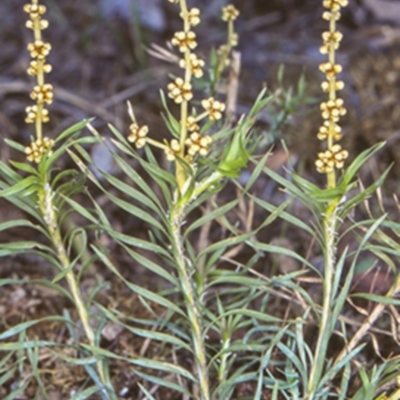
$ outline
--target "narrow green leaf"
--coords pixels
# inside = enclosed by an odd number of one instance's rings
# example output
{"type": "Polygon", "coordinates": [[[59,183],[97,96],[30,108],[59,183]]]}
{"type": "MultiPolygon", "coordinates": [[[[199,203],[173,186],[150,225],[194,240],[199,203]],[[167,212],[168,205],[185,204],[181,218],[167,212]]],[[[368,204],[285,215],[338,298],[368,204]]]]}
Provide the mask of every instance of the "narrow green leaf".
{"type": "Polygon", "coordinates": [[[140,329],[132,327],[125,325],[127,329],[136,335],[142,337],[157,341],[164,343],[168,343],[174,345],[192,352],[192,350],[189,345],[178,338],[168,334],[154,331],[152,330],[148,330],[140,329]]]}
{"type": "Polygon", "coordinates": [[[143,387],[139,382],[138,385],[142,391],[146,396],[146,400],[156,400],[152,395],[151,393],[147,391],[147,389],[143,387]]]}
{"type": "Polygon", "coordinates": [[[86,127],[88,123],[89,123],[94,119],[86,119],[82,121],[75,124],[68,128],[64,131],[58,135],[55,141],[56,143],[64,140],[65,138],[74,133],[81,130],[86,127]]]}
{"type": "Polygon", "coordinates": [[[170,252],[169,252],[162,247],[155,243],[135,237],[117,232],[118,231],[107,230],[107,233],[116,240],[124,244],[132,246],[136,248],[151,251],[152,253],[160,255],[169,259],[171,256],[170,252]]]}
{"type": "Polygon", "coordinates": [[[130,282],[125,279],[119,272],[108,258],[96,247],[92,245],[92,248],[102,262],[124,282],[131,290],[149,300],[161,305],[167,309],[175,312],[180,315],[185,317],[185,313],[174,303],[170,301],[164,297],[149,290],[141,287],[130,282]]]}
{"type": "Polygon", "coordinates": [[[85,400],[91,398],[89,397],[99,392],[100,390],[99,388],[95,386],[90,386],[92,387],[87,388],[84,390],[77,393],[72,397],[71,396],[71,400],[85,400]]]}
{"type": "Polygon", "coordinates": [[[42,340],[44,341],[34,341],[14,342],[0,343],[0,351],[6,351],[25,350],[30,348],[43,347],[58,346],[59,344],[54,342],[46,341],[42,340]]]}
{"type": "Polygon", "coordinates": [[[254,161],[255,167],[251,175],[246,184],[244,191],[247,193],[256,181],[260,175],[264,168],[267,160],[270,157],[272,150],[271,148],[260,160],[256,161],[254,161]]]}
{"type": "Polygon", "coordinates": [[[239,235],[235,237],[230,237],[217,242],[212,244],[200,252],[199,256],[197,257],[202,257],[208,254],[208,253],[212,253],[216,251],[221,248],[227,248],[247,241],[253,237],[254,233],[252,232],[248,233],[247,233],[239,235]]]}
{"type": "Polygon", "coordinates": [[[384,146],[385,146],[386,142],[379,142],[370,148],[365,150],[357,156],[354,160],[345,170],[341,180],[340,179],[339,184],[345,188],[349,185],[354,176],[370,157],[371,157],[384,146]]]}
{"type": "Polygon", "coordinates": [[[147,197],[151,199],[153,203],[157,205],[159,210],[163,209],[161,204],[159,200],[154,191],[136,171],[124,160],[119,156],[115,153],[114,158],[118,165],[122,170],[142,191],[147,197]]]}
{"type": "Polygon", "coordinates": [[[165,268],[166,267],[161,266],[142,255],[123,245],[122,245],[131,257],[139,263],[145,268],[159,276],[169,282],[175,287],[179,287],[179,283],[176,277],[170,274],[165,268]]]}
{"type": "Polygon", "coordinates": [[[239,199],[235,199],[222,206],[217,208],[211,212],[206,213],[206,214],[198,219],[193,223],[189,226],[185,232],[185,238],[191,232],[200,227],[211,221],[215,220],[221,216],[226,214],[227,213],[235,207],[236,207],[239,202],[239,199]]]}
{"type": "Polygon", "coordinates": [[[120,208],[126,211],[130,214],[152,225],[156,228],[165,233],[165,227],[149,213],[138,207],[133,205],[130,203],[115,196],[110,193],[108,193],[107,197],[120,208]]]}
{"type": "Polygon", "coordinates": [[[372,184],[356,195],[344,203],[340,210],[340,215],[342,218],[348,215],[349,212],[356,206],[366,199],[376,191],[376,189],[382,185],[387,176],[390,171],[391,167],[390,167],[385,170],[383,174],[379,176],[379,178],[372,184]]]}
{"type": "Polygon", "coordinates": [[[1,387],[12,377],[13,377],[16,370],[16,368],[14,367],[12,368],[11,368],[7,371],[5,371],[4,376],[3,374],[0,378],[0,387],[1,387]]]}
{"type": "Polygon", "coordinates": [[[295,259],[306,265],[316,272],[320,275],[320,271],[313,265],[307,260],[295,252],[289,249],[282,247],[265,243],[262,243],[254,241],[249,241],[248,244],[252,247],[258,250],[264,251],[270,253],[282,254],[284,255],[295,259]]]}
{"type": "Polygon", "coordinates": [[[127,184],[121,180],[103,171],[102,174],[107,181],[116,188],[127,195],[151,209],[159,215],[164,214],[164,211],[159,208],[152,200],[152,199],[148,197],[142,193],[131,186],[127,184]]]}
{"type": "Polygon", "coordinates": [[[23,227],[32,228],[32,229],[41,231],[42,229],[41,227],[33,224],[30,221],[22,219],[17,219],[15,220],[8,221],[1,223],[0,224],[0,232],[11,228],[23,227]]]}
{"type": "Polygon", "coordinates": [[[162,90],[160,90],[160,95],[163,107],[166,112],[167,115],[162,114],[162,118],[163,118],[166,125],[171,134],[176,138],[179,138],[180,130],[180,124],[170,111],[167,104],[165,96],[162,90]]]}
{"type": "Polygon", "coordinates": [[[176,374],[184,377],[192,381],[192,382],[196,382],[196,380],[192,374],[186,369],[175,364],[160,361],[153,359],[137,358],[139,359],[133,359],[129,361],[134,365],[140,366],[146,368],[167,372],[169,374],[176,374]]]}
{"type": "Polygon", "coordinates": [[[38,242],[30,241],[15,241],[13,242],[0,244],[0,255],[2,256],[22,253],[34,249],[39,249],[45,251],[49,253],[53,253],[53,249],[49,247],[38,242]]]}
{"type": "MultiPolygon", "coordinates": [[[[0,333],[0,340],[3,340],[15,335],[16,335],[37,324],[44,321],[56,321],[65,322],[65,318],[57,316],[50,316],[48,317],[44,317],[40,319],[32,320],[20,323],[10,328],[5,331],[0,333]]],[[[28,341],[23,343],[19,343],[20,347],[21,346],[25,344],[28,346],[23,348],[32,347],[32,343],[39,343],[38,346],[43,344],[40,343],[45,343],[45,345],[50,344],[54,345],[53,342],[43,341],[28,341]]],[[[10,345],[9,350],[14,349],[18,349],[19,347],[15,348],[12,343],[7,343],[0,345],[1,346],[6,346],[10,345]]],[[[0,346],[0,351],[2,349],[0,346]]]]}
{"type": "Polygon", "coordinates": [[[16,400],[20,398],[20,395],[24,395],[23,394],[26,390],[26,388],[30,385],[31,381],[29,378],[24,382],[19,387],[15,389],[4,398],[4,400],[16,400]]]}
{"type": "Polygon", "coordinates": [[[17,162],[10,160],[9,163],[15,168],[28,173],[36,176],[37,172],[37,170],[31,165],[30,164],[17,162]]]}
{"type": "Polygon", "coordinates": [[[191,395],[185,388],[185,387],[180,385],[180,384],[173,382],[169,379],[165,379],[146,374],[142,372],[136,371],[136,375],[137,375],[142,378],[149,382],[151,382],[156,385],[166,387],[176,392],[178,392],[182,393],[186,396],[190,397],[191,395]]]}
{"type": "Polygon", "coordinates": [[[60,196],[76,211],[76,212],[84,217],[96,225],[98,224],[98,220],[85,208],[75,201],[63,195],[60,196]]]}
{"type": "Polygon", "coordinates": [[[7,145],[24,154],[26,154],[25,151],[25,146],[24,146],[19,142],[17,142],[13,140],[8,139],[4,139],[4,141],[7,145]]]}
{"type": "Polygon", "coordinates": [[[37,177],[35,176],[28,176],[7,189],[0,191],[0,197],[4,197],[8,198],[15,195],[19,195],[25,191],[32,185],[37,184],[37,177]]]}

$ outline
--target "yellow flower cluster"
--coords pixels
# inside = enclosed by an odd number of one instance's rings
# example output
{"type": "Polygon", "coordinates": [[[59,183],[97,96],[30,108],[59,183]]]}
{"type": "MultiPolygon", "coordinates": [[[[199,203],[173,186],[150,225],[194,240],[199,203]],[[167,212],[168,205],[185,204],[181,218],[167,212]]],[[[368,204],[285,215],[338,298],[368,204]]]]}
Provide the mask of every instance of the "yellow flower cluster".
{"type": "Polygon", "coordinates": [[[167,160],[171,161],[175,160],[178,155],[180,155],[181,151],[181,147],[179,141],[176,139],[172,139],[169,145],[165,148],[165,152],[167,160]]]}
{"type": "Polygon", "coordinates": [[[188,147],[188,154],[191,156],[195,156],[197,153],[203,156],[207,155],[212,140],[210,136],[203,136],[198,133],[199,132],[195,132],[190,135],[190,136],[186,141],[185,143],[188,147]]]}
{"type": "MultiPolygon", "coordinates": [[[[179,62],[180,67],[186,70],[184,79],[180,78],[176,78],[175,81],[168,85],[168,95],[178,104],[190,101],[193,97],[191,80],[192,74],[195,78],[199,78],[203,76],[204,61],[199,58],[196,54],[191,51],[197,47],[196,34],[190,29],[200,23],[200,10],[196,8],[187,9],[185,1],[184,3],[184,7],[181,7],[180,17],[181,17],[184,23],[184,30],[176,32],[171,40],[171,44],[177,47],[182,54],[182,58],[179,62]]],[[[178,3],[180,1],[168,0],[173,3],[178,3]]]]}
{"type": "Polygon", "coordinates": [[[193,97],[192,89],[192,85],[188,82],[185,82],[182,78],[178,77],[175,81],[168,84],[169,96],[171,98],[176,102],[174,103],[180,104],[184,101],[190,101],[193,97]]]}
{"type": "Polygon", "coordinates": [[[184,69],[188,66],[192,73],[195,78],[201,78],[203,75],[203,68],[205,64],[203,60],[198,58],[196,54],[194,53],[190,53],[189,57],[189,66],[184,58],[179,61],[179,66],[184,69]]]}
{"type": "MultiPolygon", "coordinates": [[[[172,3],[180,3],[181,7],[180,17],[183,21],[184,30],[175,33],[171,41],[172,45],[178,48],[182,56],[178,66],[185,70],[184,78],[178,77],[172,82],[168,84],[168,95],[176,103],[181,105],[181,111],[182,121],[187,121],[181,123],[181,135],[180,142],[176,139],[171,140],[166,146],[165,151],[167,159],[173,161],[178,156],[190,161],[198,154],[205,156],[209,150],[210,145],[212,141],[211,137],[199,134],[200,129],[198,123],[201,119],[208,117],[212,122],[221,118],[226,105],[212,98],[202,100],[202,105],[205,110],[203,114],[195,117],[188,114],[188,102],[193,99],[192,85],[191,81],[192,77],[200,79],[203,75],[204,61],[197,56],[193,51],[197,46],[196,35],[192,28],[200,23],[200,10],[196,8],[187,9],[186,1],[172,0],[168,0],[172,3]]],[[[224,16],[229,20],[234,20],[238,14],[237,10],[232,6],[228,6],[224,8],[224,16]]]]}
{"type": "Polygon", "coordinates": [[[46,13],[46,6],[37,4],[37,0],[32,0],[32,3],[24,5],[24,11],[29,15],[29,19],[26,24],[27,28],[33,30],[34,34],[34,41],[28,44],[27,49],[32,59],[27,70],[28,74],[36,77],[37,83],[30,94],[31,99],[35,101],[35,105],[26,107],[26,115],[25,122],[31,124],[36,124],[36,141],[33,141],[25,150],[28,161],[32,161],[39,163],[43,155],[53,146],[54,142],[48,138],[42,138],[42,123],[49,122],[49,112],[43,105],[53,103],[53,85],[44,82],[44,74],[51,72],[51,65],[46,62],[46,58],[49,54],[51,50],[51,45],[41,39],[41,31],[48,27],[48,21],[41,18],[46,13]]]}
{"type": "MultiPolygon", "coordinates": [[[[32,124],[36,122],[38,118],[38,107],[39,106],[36,105],[32,106],[28,106],[26,109],[26,115],[25,122],[29,124],[32,124]]],[[[41,112],[41,120],[44,124],[45,123],[49,121],[49,113],[47,109],[42,109],[41,112]]]]}
{"type": "MultiPolygon", "coordinates": [[[[147,144],[163,149],[168,160],[173,161],[180,158],[191,164],[196,156],[207,156],[212,142],[212,137],[200,133],[199,122],[207,117],[211,123],[221,119],[226,105],[212,97],[202,100],[201,104],[204,111],[198,115],[194,109],[191,113],[188,104],[193,98],[193,91],[192,78],[202,78],[205,64],[193,51],[197,46],[196,35],[192,28],[200,23],[200,10],[196,8],[188,8],[185,0],[169,0],[170,3],[179,4],[181,9],[179,14],[183,22],[183,30],[176,32],[171,39],[171,44],[177,48],[181,54],[178,65],[184,70],[184,77],[176,77],[168,85],[168,97],[180,106],[180,125],[179,138],[175,138],[169,141],[165,139],[162,143],[148,137],[149,128],[145,125],[141,127],[137,124],[132,110],[131,114],[132,122],[128,139],[132,143],[139,149],[147,144]]],[[[228,22],[229,31],[226,55],[230,52],[230,46],[236,46],[238,39],[233,29],[233,22],[240,13],[232,4],[222,8],[222,19],[228,22]]]]}
{"type": "Polygon", "coordinates": [[[227,22],[230,21],[234,21],[239,15],[239,11],[232,5],[230,4],[222,8],[222,20],[227,22]]]}
{"type": "Polygon", "coordinates": [[[30,146],[25,147],[25,152],[27,156],[28,161],[39,163],[45,153],[48,152],[48,156],[52,154],[51,148],[52,148],[54,144],[53,140],[46,137],[42,139],[36,139],[38,140],[32,142],[30,146]]]}
{"type": "Polygon", "coordinates": [[[184,53],[188,50],[192,50],[197,47],[196,36],[196,34],[192,31],[187,32],[181,31],[175,33],[173,38],[172,38],[171,42],[173,45],[178,47],[180,52],[184,53]]]}
{"type": "MultiPolygon", "coordinates": [[[[322,33],[323,44],[320,49],[320,53],[328,55],[328,62],[322,63],[319,68],[325,75],[326,80],[321,85],[323,91],[328,93],[328,100],[321,103],[321,114],[324,121],[317,134],[318,139],[327,141],[327,150],[318,153],[318,157],[315,163],[318,172],[328,174],[328,185],[329,183],[329,174],[334,174],[335,169],[339,169],[343,167],[345,159],[349,156],[347,150],[342,149],[340,145],[334,142],[341,139],[341,129],[338,123],[341,117],[347,113],[344,107],[344,101],[336,96],[336,92],[344,88],[344,82],[337,79],[337,75],[342,72],[342,67],[335,62],[335,52],[339,47],[343,35],[336,30],[336,23],[340,18],[340,10],[348,4],[348,0],[323,0],[323,6],[329,10],[323,13],[323,19],[329,21],[330,30],[322,33]]],[[[330,181],[330,186],[335,186],[334,179],[330,181]]]]}
{"type": "Polygon", "coordinates": [[[148,125],[144,125],[140,127],[137,123],[132,123],[130,126],[130,134],[128,137],[128,141],[134,144],[138,148],[139,148],[143,147],[146,143],[147,139],[147,135],[149,131],[148,125]]]}
{"type": "Polygon", "coordinates": [[[29,96],[39,104],[48,103],[46,104],[51,104],[53,100],[53,86],[50,84],[45,84],[41,85],[38,85],[34,86],[33,90],[29,96]]]}
{"type": "Polygon", "coordinates": [[[225,104],[222,103],[216,100],[212,97],[209,98],[204,100],[201,103],[202,106],[206,111],[210,120],[214,121],[218,120],[222,118],[222,113],[224,112],[225,108],[225,104]]]}
{"type": "Polygon", "coordinates": [[[198,125],[196,120],[195,117],[191,116],[190,115],[187,119],[186,124],[187,130],[190,132],[194,132],[199,130],[199,125],[198,125]]]}
{"type": "MultiPolygon", "coordinates": [[[[187,11],[187,19],[189,23],[189,25],[194,27],[200,23],[200,10],[197,8],[193,8],[187,11]]],[[[180,16],[183,20],[185,17],[185,13],[181,11],[180,16]]]]}
{"type": "Polygon", "coordinates": [[[239,37],[235,30],[234,25],[234,21],[238,18],[239,12],[233,5],[229,4],[229,5],[222,7],[222,20],[227,22],[227,39],[226,43],[218,47],[217,53],[219,60],[217,68],[215,72],[216,80],[218,80],[222,73],[224,69],[228,66],[230,62],[229,57],[232,48],[237,46],[239,41],[239,37]]]}

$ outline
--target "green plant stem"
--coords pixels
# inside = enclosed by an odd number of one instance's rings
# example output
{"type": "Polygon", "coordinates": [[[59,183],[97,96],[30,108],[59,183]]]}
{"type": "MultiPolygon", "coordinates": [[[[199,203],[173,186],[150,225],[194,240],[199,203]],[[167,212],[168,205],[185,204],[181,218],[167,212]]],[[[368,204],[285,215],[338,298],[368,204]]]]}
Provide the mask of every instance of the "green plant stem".
{"type": "MultiPolygon", "coordinates": [[[[227,352],[226,352],[221,356],[220,361],[220,365],[218,373],[218,378],[221,383],[225,381],[226,380],[227,370],[227,365],[228,359],[231,355],[227,352]]],[[[222,351],[226,351],[229,348],[230,344],[230,339],[229,337],[223,339],[222,351]]]]}
{"type": "Polygon", "coordinates": [[[333,302],[332,295],[333,287],[332,287],[335,270],[336,242],[336,232],[338,219],[337,212],[337,202],[332,202],[327,208],[324,218],[324,250],[325,272],[323,282],[323,300],[322,311],[319,326],[319,331],[316,348],[314,353],[315,357],[311,369],[309,379],[308,392],[306,398],[310,400],[314,399],[324,369],[327,347],[331,335],[332,327],[331,315],[333,302]]]}
{"type": "Polygon", "coordinates": [[[210,400],[210,395],[206,354],[202,331],[202,319],[200,313],[200,305],[195,296],[190,273],[183,250],[182,242],[181,227],[183,215],[183,208],[179,207],[174,207],[171,212],[171,219],[172,245],[182,290],[191,327],[192,338],[196,362],[197,372],[199,382],[200,400],[210,400]]]}
{"type": "MultiPolygon", "coordinates": [[[[58,223],[53,200],[53,192],[46,176],[40,183],[38,191],[39,205],[40,210],[47,227],[51,240],[56,252],[61,265],[64,269],[68,269],[71,264],[63,242],[58,223]]],[[[83,300],[77,280],[72,269],[69,269],[65,276],[81,322],[83,326],[85,334],[91,346],[95,348],[95,336],[89,321],[89,316],[83,300]]],[[[106,387],[106,381],[103,370],[103,364],[100,359],[97,363],[97,369],[102,383],[106,387]]]]}
{"type": "Polygon", "coordinates": [[[216,68],[214,78],[212,82],[212,90],[214,94],[216,87],[224,70],[226,66],[226,62],[231,52],[232,48],[232,43],[234,32],[234,28],[233,21],[228,21],[228,26],[227,41],[216,68]]]}
{"type": "MultiPolygon", "coordinates": [[[[184,159],[185,147],[185,142],[187,138],[187,126],[188,110],[189,104],[187,100],[183,99],[180,109],[180,141],[179,139],[180,147],[180,157],[184,159]]],[[[182,166],[178,160],[175,161],[176,177],[180,193],[182,189],[186,180],[186,175],[185,171],[182,166]]],[[[187,48],[184,53],[183,57],[185,60],[186,64],[184,80],[185,84],[191,84],[192,74],[190,66],[190,56],[191,52],[189,48],[187,48]]],[[[188,18],[188,10],[186,0],[180,0],[180,6],[184,24],[183,28],[186,33],[190,31],[191,27],[188,18]]]]}

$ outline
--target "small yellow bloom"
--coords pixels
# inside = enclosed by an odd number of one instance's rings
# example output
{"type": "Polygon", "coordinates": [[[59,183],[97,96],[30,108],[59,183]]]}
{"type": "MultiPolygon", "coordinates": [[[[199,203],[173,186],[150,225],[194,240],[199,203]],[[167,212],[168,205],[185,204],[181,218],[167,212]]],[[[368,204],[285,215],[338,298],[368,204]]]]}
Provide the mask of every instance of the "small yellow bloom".
{"type": "MultiPolygon", "coordinates": [[[[36,76],[38,73],[38,63],[36,60],[32,60],[28,69],[27,68],[27,73],[32,76],[36,76]]],[[[51,72],[52,68],[53,67],[49,64],[43,64],[42,69],[44,73],[47,73],[51,72]]]]}
{"type": "MultiPolygon", "coordinates": [[[[46,20],[42,19],[39,22],[39,28],[40,30],[44,30],[44,29],[48,28],[49,24],[50,23],[46,20]]],[[[32,20],[28,20],[25,25],[28,29],[34,29],[34,22],[32,20]]]]}
{"type": "MultiPolygon", "coordinates": [[[[187,17],[189,24],[194,27],[200,23],[200,10],[197,8],[190,8],[192,9],[188,10],[187,17]]],[[[183,11],[182,13],[181,11],[180,16],[183,19],[185,17],[183,11]]]]}
{"type": "MultiPolygon", "coordinates": [[[[341,90],[343,89],[345,85],[343,81],[339,80],[338,80],[334,82],[334,90],[337,91],[341,90]]],[[[325,81],[326,82],[321,83],[321,87],[324,92],[329,92],[331,83],[329,80],[329,82],[325,81]]]]}
{"type": "Polygon", "coordinates": [[[330,133],[330,129],[332,129],[332,136],[333,140],[340,140],[342,136],[341,131],[341,127],[335,123],[327,120],[325,120],[323,124],[319,129],[317,136],[319,140],[324,140],[328,139],[330,133]]]}
{"type": "Polygon", "coordinates": [[[172,161],[176,159],[176,155],[177,157],[181,151],[181,148],[179,143],[177,139],[172,139],[169,146],[165,150],[165,152],[167,160],[172,161]]]}
{"type": "Polygon", "coordinates": [[[225,21],[234,21],[239,15],[239,11],[234,7],[235,6],[230,4],[222,8],[222,20],[225,21]]]}
{"type": "Polygon", "coordinates": [[[323,43],[323,44],[320,49],[321,54],[326,54],[333,50],[337,50],[339,47],[340,41],[342,40],[343,36],[342,32],[336,31],[332,32],[328,31],[322,33],[323,43]]]}
{"type": "MultiPolygon", "coordinates": [[[[191,72],[195,78],[199,78],[203,76],[203,72],[202,68],[203,68],[205,64],[203,60],[198,58],[196,54],[194,53],[190,53],[189,58],[190,65],[189,66],[191,72]]],[[[185,59],[181,59],[179,63],[180,67],[185,69],[187,65],[187,64],[185,59]]]]}
{"type": "Polygon", "coordinates": [[[333,78],[342,71],[342,66],[339,64],[333,64],[329,62],[325,63],[320,64],[319,68],[321,71],[321,72],[325,73],[327,78],[329,79],[333,78]]]}
{"type": "Polygon", "coordinates": [[[203,156],[207,155],[212,140],[210,136],[202,136],[197,132],[193,132],[190,136],[186,141],[185,143],[188,148],[188,153],[190,156],[194,156],[197,154],[199,154],[203,156]]]}
{"type": "Polygon", "coordinates": [[[45,14],[46,10],[46,8],[44,5],[30,4],[26,4],[23,8],[24,11],[29,14],[29,17],[33,20],[39,17],[44,14],[45,14]]]}
{"type": "Polygon", "coordinates": [[[342,116],[346,114],[346,110],[343,106],[344,102],[342,99],[339,98],[334,100],[329,100],[326,102],[322,102],[321,105],[322,116],[324,119],[328,119],[333,121],[336,122],[339,120],[340,116],[342,116]]]}
{"type": "Polygon", "coordinates": [[[329,8],[332,11],[339,11],[341,7],[344,7],[348,5],[348,0],[325,0],[323,1],[323,5],[325,8],[329,8]]]}
{"type": "Polygon", "coordinates": [[[323,173],[327,173],[332,172],[335,168],[340,169],[343,167],[345,159],[348,157],[348,153],[345,149],[344,151],[339,144],[335,144],[329,149],[325,151],[318,154],[318,158],[315,163],[318,172],[323,173]]]}
{"type": "Polygon", "coordinates": [[[28,44],[27,49],[30,53],[31,57],[39,60],[43,60],[50,53],[51,47],[50,43],[46,43],[41,40],[36,40],[35,42],[31,43],[28,44]]]}
{"type": "Polygon", "coordinates": [[[46,84],[42,85],[38,85],[34,86],[33,90],[29,96],[39,104],[48,103],[46,104],[51,104],[53,100],[53,86],[50,84],[46,84]]]}
{"type": "Polygon", "coordinates": [[[230,45],[233,47],[239,46],[238,45],[239,41],[239,37],[237,33],[233,33],[231,39],[230,45]]]}
{"type": "Polygon", "coordinates": [[[340,19],[341,15],[339,11],[332,12],[330,11],[325,11],[322,16],[323,19],[329,21],[333,20],[336,21],[340,19]]]}
{"type": "MultiPolygon", "coordinates": [[[[38,116],[38,107],[39,106],[35,105],[34,106],[30,106],[26,107],[25,112],[26,110],[26,115],[25,122],[28,123],[35,123],[38,116]]],[[[41,113],[41,121],[46,124],[49,120],[49,112],[46,108],[42,108],[41,113]]]]}
{"type": "Polygon", "coordinates": [[[169,90],[168,96],[171,98],[178,104],[182,103],[185,99],[185,101],[190,101],[193,97],[192,89],[192,85],[190,83],[186,82],[181,78],[176,78],[174,82],[171,82],[168,86],[168,92],[169,90]]]}
{"type": "Polygon", "coordinates": [[[212,97],[205,99],[201,102],[202,107],[205,109],[208,114],[210,121],[214,121],[218,120],[222,118],[222,113],[224,112],[225,108],[225,104],[216,100],[212,97]]]}
{"type": "Polygon", "coordinates": [[[132,123],[129,128],[130,130],[130,134],[127,138],[129,142],[133,143],[138,148],[139,148],[143,147],[146,143],[146,138],[149,131],[148,125],[144,125],[140,128],[137,123],[132,123]]]}
{"type": "Polygon", "coordinates": [[[199,126],[196,121],[194,117],[193,116],[189,116],[187,119],[186,124],[187,130],[190,132],[194,132],[199,130],[199,126]]]}
{"type": "Polygon", "coordinates": [[[27,160],[32,162],[33,161],[37,163],[41,161],[43,154],[47,153],[48,151],[48,156],[52,154],[51,148],[52,148],[54,144],[54,140],[53,140],[46,137],[45,138],[36,140],[37,141],[32,142],[30,146],[25,147],[25,152],[27,155],[27,160]]]}
{"type": "Polygon", "coordinates": [[[182,53],[189,49],[193,49],[197,47],[196,36],[196,34],[192,31],[187,32],[181,31],[178,32],[177,31],[171,41],[172,45],[177,46],[182,53]]]}

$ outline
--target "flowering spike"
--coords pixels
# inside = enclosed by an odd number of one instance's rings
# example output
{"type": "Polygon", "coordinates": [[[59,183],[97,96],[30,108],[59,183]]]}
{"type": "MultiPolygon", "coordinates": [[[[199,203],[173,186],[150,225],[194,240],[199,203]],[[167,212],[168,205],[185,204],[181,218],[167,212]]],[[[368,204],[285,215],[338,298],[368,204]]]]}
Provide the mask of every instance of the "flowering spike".
{"type": "Polygon", "coordinates": [[[328,55],[328,61],[321,64],[319,68],[325,75],[326,79],[321,86],[323,91],[328,93],[328,97],[327,101],[323,101],[320,106],[321,110],[321,114],[324,121],[317,134],[318,139],[327,141],[327,149],[319,153],[315,164],[318,172],[327,174],[328,182],[328,187],[332,188],[336,186],[336,179],[335,170],[343,168],[344,162],[348,156],[348,152],[335,142],[341,139],[341,129],[338,124],[340,117],[346,114],[346,110],[344,106],[344,101],[336,96],[336,91],[344,89],[344,82],[337,79],[337,75],[342,72],[342,66],[335,62],[335,53],[338,48],[343,37],[342,33],[336,30],[336,22],[340,17],[340,9],[348,4],[348,0],[323,0],[323,6],[329,10],[323,13],[322,18],[329,21],[329,31],[323,32],[322,37],[323,43],[320,49],[320,53],[328,55]]]}
{"type": "Polygon", "coordinates": [[[25,148],[28,161],[32,161],[39,163],[45,153],[50,154],[54,141],[43,136],[42,131],[42,124],[49,121],[49,114],[48,110],[44,108],[44,104],[51,104],[53,100],[53,85],[44,82],[44,74],[51,72],[51,65],[46,62],[46,58],[49,54],[51,50],[51,44],[42,40],[41,31],[47,28],[49,24],[47,20],[41,18],[46,12],[46,7],[32,0],[32,4],[26,4],[23,9],[29,15],[29,19],[26,23],[26,27],[32,30],[34,35],[34,41],[28,44],[27,49],[32,59],[27,70],[28,74],[36,77],[36,84],[30,94],[31,99],[37,103],[26,108],[26,114],[25,123],[35,123],[36,133],[36,140],[33,140],[31,144],[25,148]]]}

